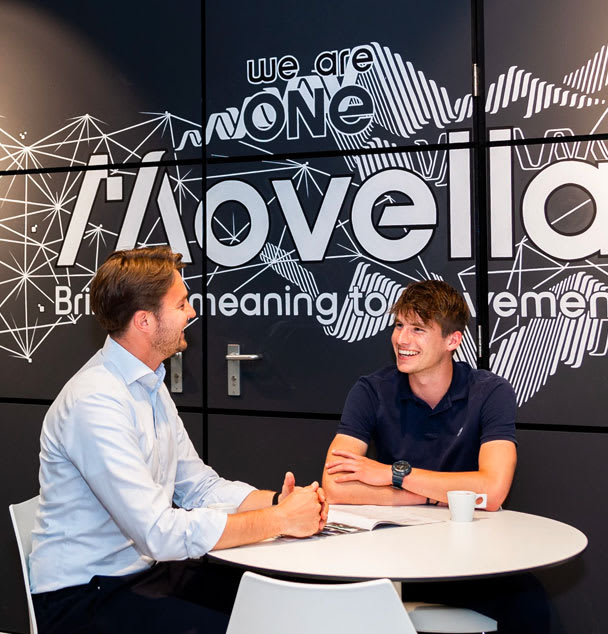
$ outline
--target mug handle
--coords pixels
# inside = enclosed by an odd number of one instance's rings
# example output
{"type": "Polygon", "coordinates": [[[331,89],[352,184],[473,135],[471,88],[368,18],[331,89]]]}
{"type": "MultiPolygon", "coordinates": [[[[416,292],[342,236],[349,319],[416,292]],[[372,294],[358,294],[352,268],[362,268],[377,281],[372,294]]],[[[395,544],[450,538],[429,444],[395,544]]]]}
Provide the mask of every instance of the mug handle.
{"type": "Polygon", "coordinates": [[[477,494],[476,492],[475,497],[475,508],[480,509],[485,509],[487,505],[487,494],[481,493],[477,494]],[[482,501],[478,503],[478,500],[481,498],[482,501]]]}

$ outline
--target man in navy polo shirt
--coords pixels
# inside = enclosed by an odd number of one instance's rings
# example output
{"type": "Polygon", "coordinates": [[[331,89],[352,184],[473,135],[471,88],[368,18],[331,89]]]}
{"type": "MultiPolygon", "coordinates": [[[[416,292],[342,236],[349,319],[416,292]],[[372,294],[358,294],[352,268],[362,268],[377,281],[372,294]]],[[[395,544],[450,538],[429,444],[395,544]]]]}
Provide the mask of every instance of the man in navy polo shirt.
{"type": "Polygon", "coordinates": [[[516,412],[515,393],[507,381],[488,371],[472,369],[467,363],[453,361],[453,354],[460,344],[470,314],[464,298],[446,282],[429,280],[409,284],[391,310],[395,320],[392,342],[397,364],[359,379],[348,395],[336,436],[329,449],[324,480],[324,487],[330,503],[401,505],[447,502],[447,491],[456,489],[488,494],[488,510],[498,510],[509,492],[516,464],[515,416],[516,412]],[[365,455],[372,440],[376,448],[377,460],[368,459],[365,455]]]}
{"type": "MultiPolygon", "coordinates": [[[[470,314],[463,297],[446,282],[431,280],[409,284],[391,310],[395,323],[392,340],[396,364],[359,379],[348,394],[337,433],[328,451],[323,483],[329,503],[393,505],[406,505],[447,503],[448,490],[470,490],[487,494],[487,510],[498,510],[509,492],[517,461],[515,431],[516,401],[514,391],[507,381],[488,371],[475,369],[451,357],[460,344],[470,314]],[[371,442],[376,447],[377,459],[365,457],[371,442]]],[[[496,619],[500,633],[537,634],[549,631],[549,611],[544,588],[531,574],[492,580],[407,584],[406,591],[408,601],[431,601],[476,609],[496,619]]]]}

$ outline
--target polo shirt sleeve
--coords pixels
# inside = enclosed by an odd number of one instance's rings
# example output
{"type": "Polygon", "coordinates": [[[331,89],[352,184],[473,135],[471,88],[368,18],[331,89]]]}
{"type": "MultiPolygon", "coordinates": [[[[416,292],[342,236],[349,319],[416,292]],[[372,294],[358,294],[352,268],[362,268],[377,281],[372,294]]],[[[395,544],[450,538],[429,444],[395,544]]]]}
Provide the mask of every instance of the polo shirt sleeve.
{"type": "Polygon", "coordinates": [[[337,431],[338,434],[343,434],[354,437],[364,442],[369,445],[374,427],[376,422],[376,415],[379,399],[369,380],[362,376],[351,389],[346,399],[341,418],[337,431]]]}
{"type": "Polygon", "coordinates": [[[515,425],[517,406],[515,393],[509,382],[497,376],[497,386],[488,394],[481,407],[481,433],[480,444],[495,440],[509,440],[517,444],[515,430],[515,425]]]}

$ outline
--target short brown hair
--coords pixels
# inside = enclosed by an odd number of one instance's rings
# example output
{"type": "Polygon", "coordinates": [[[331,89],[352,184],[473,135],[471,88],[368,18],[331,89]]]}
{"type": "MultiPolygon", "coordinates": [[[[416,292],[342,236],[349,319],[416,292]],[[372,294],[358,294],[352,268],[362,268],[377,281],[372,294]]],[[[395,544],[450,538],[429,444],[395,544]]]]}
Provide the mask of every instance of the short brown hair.
{"type": "Polygon", "coordinates": [[[98,270],[93,279],[90,292],[91,307],[101,325],[108,334],[119,335],[123,334],[136,310],[159,311],[162,299],[173,283],[175,270],[181,270],[185,265],[181,262],[182,254],[173,253],[168,245],[135,249],[114,251],[98,270]]]}
{"type": "Polygon", "coordinates": [[[464,332],[469,319],[470,313],[463,296],[455,289],[444,281],[434,280],[426,280],[411,283],[406,287],[397,301],[391,308],[390,313],[395,317],[415,314],[426,324],[432,321],[437,322],[441,328],[443,338],[456,331],[464,332]]]}

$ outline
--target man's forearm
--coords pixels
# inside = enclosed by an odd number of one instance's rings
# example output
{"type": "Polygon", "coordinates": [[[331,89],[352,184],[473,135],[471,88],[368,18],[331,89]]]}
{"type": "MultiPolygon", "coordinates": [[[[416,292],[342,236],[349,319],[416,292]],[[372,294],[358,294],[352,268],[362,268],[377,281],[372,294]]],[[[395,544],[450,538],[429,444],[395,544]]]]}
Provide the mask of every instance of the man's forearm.
{"type": "Polygon", "coordinates": [[[451,490],[467,490],[488,494],[487,510],[498,510],[508,492],[508,488],[500,488],[494,485],[494,481],[481,471],[467,472],[441,472],[418,469],[412,469],[411,473],[403,480],[403,486],[406,490],[421,496],[442,502],[447,504],[447,492],[451,490]]]}
{"type": "Polygon", "coordinates": [[[283,533],[283,519],[277,506],[228,515],[226,526],[220,538],[212,550],[230,548],[235,546],[255,543],[283,533]]]}
{"type": "Polygon", "coordinates": [[[272,499],[275,493],[274,491],[266,490],[254,490],[243,500],[238,509],[239,512],[251,511],[266,508],[272,506],[272,499]]]}
{"type": "Polygon", "coordinates": [[[325,495],[316,482],[306,487],[298,488],[285,497],[276,505],[272,505],[273,491],[255,491],[250,494],[249,503],[253,505],[257,503],[267,503],[267,507],[254,510],[238,512],[227,516],[225,528],[214,549],[221,549],[256,542],[282,534],[297,537],[306,537],[314,534],[323,528],[327,517],[325,495]]]}
{"type": "Polygon", "coordinates": [[[409,491],[396,489],[391,486],[372,486],[356,481],[340,483],[333,482],[328,477],[324,482],[323,486],[330,504],[370,504],[391,506],[412,505],[422,504],[426,502],[426,498],[409,491]]]}

